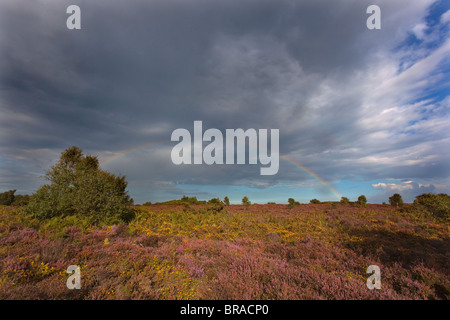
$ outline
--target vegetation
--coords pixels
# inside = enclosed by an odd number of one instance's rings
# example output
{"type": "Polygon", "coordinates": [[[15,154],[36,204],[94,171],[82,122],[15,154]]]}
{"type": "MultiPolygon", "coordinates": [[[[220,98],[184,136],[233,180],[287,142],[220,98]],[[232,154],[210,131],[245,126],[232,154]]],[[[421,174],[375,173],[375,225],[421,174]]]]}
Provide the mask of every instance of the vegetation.
{"type": "Polygon", "coordinates": [[[28,195],[15,195],[16,190],[9,190],[0,194],[0,205],[4,205],[9,206],[9,205],[16,206],[23,206],[28,204],[30,196],[28,195]]]}
{"type": "Polygon", "coordinates": [[[43,185],[32,196],[28,205],[24,211],[41,220],[67,216],[88,217],[94,224],[118,221],[130,221],[135,213],[127,206],[133,203],[126,191],[127,183],[124,176],[118,177],[100,169],[98,160],[95,156],[85,155],[79,147],[71,147],[62,152],[59,161],[47,172],[46,177],[50,184],[43,185]]]}
{"type": "Polygon", "coordinates": [[[2,193],[0,199],[4,205],[0,207],[0,299],[250,299],[254,300],[275,299],[391,299],[450,299],[450,285],[448,270],[450,197],[445,194],[422,194],[411,204],[404,205],[400,194],[388,198],[391,206],[370,204],[362,194],[354,205],[343,196],[340,202],[323,202],[313,198],[310,204],[301,204],[292,198],[288,198],[288,206],[271,203],[266,205],[252,205],[246,195],[242,200],[243,205],[230,206],[228,197],[199,201],[194,197],[184,196],[180,199],[154,204],[147,202],[142,206],[135,206],[127,194],[125,177],[117,177],[100,169],[96,157],[84,156],[80,148],[73,147],[62,152],[59,162],[46,173],[50,183],[39,188],[25,208],[13,207],[15,189],[2,193]],[[382,290],[367,290],[368,265],[379,265],[382,271],[382,290]],[[81,290],[67,290],[67,269],[72,264],[81,268],[82,286],[81,290]]]}
{"type": "Polygon", "coordinates": [[[450,218],[450,196],[446,194],[436,194],[428,193],[417,196],[414,202],[420,209],[425,210],[429,212],[433,215],[437,217],[445,217],[450,218]]]}
{"type": "Polygon", "coordinates": [[[171,200],[164,202],[158,202],[153,204],[156,205],[202,205],[207,204],[207,201],[200,201],[196,199],[198,198],[194,196],[194,197],[183,196],[180,200],[171,200]]]}
{"type": "Polygon", "coordinates": [[[362,206],[365,207],[367,202],[367,200],[365,196],[364,195],[360,195],[358,198],[357,203],[362,206]]]}
{"type": "Polygon", "coordinates": [[[5,192],[4,192],[0,194],[0,205],[7,205],[7,206],[11,205],[14,201],[14,192],[15,194],[16,190],[10,190],[5,192]]]}
{"type": "MultiPolygon", "coordinates": [[[[391,206],[368,204],[366,208],[358,206],[338,206],[334,209],[328,204],[302,204],[290,209],[285,205],[272,205],[229,206],[226,210],[216,211],[210,203],[185,210],[183,205],[156,205],[138,207],[135,219],[127,224],[123,223],[93,226],[88,216],[56,216],[43,220],[31,215],[20,215],[17,208],[0,207],[0,299],[289,299],[449,299],[448,255],[450,251],[449,220],[432,215],[421,215],[391,206]],[[82,290],[68,290],[66,286],[67,275],[66,270],[69,265],[81,266],[82,290]],[[380,266],[382,274],[382,290],[368,290],[366,268],[374,264],[380,266]]],[[[423,204],[411,204],[412,208],[423,204]]]]}
{"type": "Polygon", "coordinates": [[[294,200],[296,199],[290,198],[288,200],[288,206],[289,208],[293,208],[298,205],[299,205],[301,204],[297,201],[294,200]]]}
{"type": "Polygon", "coordinates": [[[389,202],[392,206],[399,207],[403,206],[403,201],[401,195],[397,193],[396,192],[393,196],[389,197],[389,202]]]}
{"type": "Polygon", "coordinates": [[[251,204],[251,203],[248,198],[247,196],[244,196],[242,200],[242,204],[248,206],[251,204]]]}
{"type": "Polygon", "coordinates": [[[209,200],[208,203],[209,204],[223,204],[223,202],[218,198],[213,198],[209,200]]]}

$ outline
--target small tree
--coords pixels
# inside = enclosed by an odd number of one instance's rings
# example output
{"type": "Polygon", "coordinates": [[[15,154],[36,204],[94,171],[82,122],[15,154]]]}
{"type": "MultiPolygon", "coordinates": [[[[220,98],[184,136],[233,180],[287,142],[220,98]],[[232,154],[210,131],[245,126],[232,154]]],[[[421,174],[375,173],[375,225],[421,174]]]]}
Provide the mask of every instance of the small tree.
{"type": "Polygon", "coordinates": [[[94,224],[109,219],[119,218],[125,221],[132,220],[135,211],[126,207],[133,203],[126,190],[127,184],[124,175],[120,177],[100,169],[98,160],[95,156],[83,155],[81,148],[71,147],[62,152],[59,162],[47,172],[46,178],[51,183],[41,186],[32,197],[26,211],[40,219],[44,219],[59,216],[78,215],[90,218],[94,224]]]}
{"type": "Polygon", "coordinates": [[[403,206],[403,201],[401,195],[397,193],[396,193],[390,197],[389,198],[389,203],[393,206],[398,207],[403,206]]]}
{"type": "Polygon", "coordinates": [[[348,198],[346,197],[341,197],[340,203],[343,204],[349,204],[350,202],[348,198]]]}
{"type": "Polygon", "coordinates": [[[291,208],[295,207],[296,205],[300,205],[300,203],[296,201],[294,200],[296,199],[290,198],[288,200],[288,207],[291,208]]]}
{"type": "Polygon", "coordinates": [[[248,198],[247,196],[244,196],[242,200],[242,204],[248,206],[251,204],[251,203],[248,198]]]}
{"type": "Polygon", "coordinates": [[[224,199],[224,204],[228,206],[229,204],[230,206],[230,201],[228,197],[226,195],[224,199]]]}
{"type": "Polygon", "coordinates": [[[313,199],[309,201],[311,202],[309,203],[314,204],[320,204],[320,201],[317,199],[313,199]]]}
{"type": "Polygon", "coordinates": [[[357,202],[359,202],[357,203],[364,207],[366,206],[367,200],[365,196],[364,195],[360,195],[358,198],[357,202]]]}
{"type": "Polygon", "coordinates": [[[0,205],[5,205],[9,206],[10,205],[14,202],[15,198],[14,193],[17,191],[15,190],[11,190],[1,193],[0,194],[0,205]]]}

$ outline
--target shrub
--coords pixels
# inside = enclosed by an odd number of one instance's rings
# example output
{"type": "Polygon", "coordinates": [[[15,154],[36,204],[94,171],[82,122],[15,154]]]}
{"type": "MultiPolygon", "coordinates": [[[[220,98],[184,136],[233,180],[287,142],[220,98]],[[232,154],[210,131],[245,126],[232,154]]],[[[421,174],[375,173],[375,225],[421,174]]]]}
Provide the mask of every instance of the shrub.
{"type": "Polygon", "coordinates": [[[320,201],[317,199],[313,199],[309,201],[311,202],[309,203],[314,204],[320,204],[320,201]]]}
{"type": "Polygon", "coordinates": [[[242,204],[248,206],[251,204],[251,203],[248,198],[247,196],[244,196],[242,200],[242,204]]]}
{"type": "Polygon", "coordinates": [[[207,201],[201,201],[196,199],[198,198],[194,196],[194,197],[183,196],[180,200],[171,200],[163,202],[158,202],[153,204],[156,205],[200,205],[207,204],[207,201]]]}
{"type": "Polygon", "coordinates": [[[63,151],[57,164],[47,172],[46,178],[50,183],[40,187],[35,194],[31,197],[30,202],[25,211],[32,214],[39,219],[47,219],[59,216],[71,216],[75,215],[91,218],[94,224],[106,219],[119,218],[125,221],[130,221],[134,215],[131,209],[126,206],[132,203],[126,191],[127,183],[124,176],[118,177],[99,168],[98,158],[88,155],[84,156],[81,149],[77,147],[72,147],[63,151]]]}
{"type": "Polygon", "coordinates": [[[15,195],[14,198],[14,200],[11,205],[14,206],[24,206],[28,205],[30,200],[30,196],[28,195],[15,195]]]}
{"type": "Polygon", "coordinates": [[[358,204],[365,207],[367,202],[367,200],[365,196],[364,195],[360,195],[358,198],[357,203],[358,201],[358,204]]]}
{"type": "Polygon", "coordinates": [[[346,197],[341,197],[340,203],[342,204],[346,204],[350,203],[349,199],[346,197]]]}
{"type": "Polygon", "coordinates": [[[291,208],[295,207],[296,205],[300,205],[300,203],[296,201],[294,200],[296,199],[290,198],[288,200],[288,207],[291,208]]]}
{"type": "Polygon", "coordinates": [[[415,204],[431,213],[433,215],[437,217],[450,217],[450,196],[446,194],[436,194],[429,193],[416,196],[415,204]]]}
{"type": "Polygon", "coordinates": [[[389,197],[389,203],[393,206],[394,206],[398,207],[403,206],[403,201],[401,195],[397,193],[396,192],[393,196],[389,197]]]}
{"type": "Polygon", "coordinates": [[[225,195],[224,201],[223,201],[225,205],[230,205],[230,201],[228,197],[226,196],[225,195]]]}
{"type": "Polygon", "coordinates": [[[218,198],[213,198],[209,200],[208,203],[209,204],[223,204],[223,202],[218,198]]]}
{"type": "Polygon", "coordinates": [[[0,205],[7,205],[7,206],[11,205],[14,201],[15,198],[14,193],[17,191],[15,190],[11,190],[4,192],[0,194],[0,205]]]}

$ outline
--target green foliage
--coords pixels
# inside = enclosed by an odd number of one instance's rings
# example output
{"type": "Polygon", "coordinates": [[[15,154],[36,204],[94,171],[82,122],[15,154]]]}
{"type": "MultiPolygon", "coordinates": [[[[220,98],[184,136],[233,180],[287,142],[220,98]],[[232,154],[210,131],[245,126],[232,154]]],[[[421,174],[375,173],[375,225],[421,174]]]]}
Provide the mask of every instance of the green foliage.
{"type": "Polygon", "coordinates": [[[292,208],[296,206],[301,204],[297,201],[294,200],[296,199],[290,198],[288,200],[288,207],[291,208],[292,208]]]}
{"type": "Polygon", "coordinates": [[[357,203],[358,201],[358,204],[364,207],[366,206],[367,200],[365,196],[364,195],[360,195],[358,198],[357,203]]]}
{"type": "Polygon", "coordinates": [[[403,206],[403,201],[401,195],[397,193],[396,193],[390,197],[389,198],[389,202],[392,206],[399,207],[403,206]]]}
{"type": "Polygon", "coordinates": [[[244,196],[242,200],[242,204],[248,206],[251,204],[251,203],[248,198],[247,196],[244,196]]]}
{"type": "Polygon", "coordinates": [[[424,209],[429,212],[433,215],[437,217],[450,217],[450,196],[446,194],[436,194],[428,193],[417,196],[416,195],[416,199],[413,203],[419,207],[419,208],[424,209]]]}
{"type": "Polygon", "coordinates": [[[150,206],[153,204],[150,202],[146,202],[141,205],[145,206],[150,206]]]}
{"type": "Polygon", "coordinates": [[[0,194],[0,205],[13,206],[23,206],[28,204],[30,197],[29,195],[15,195],[16,190],[10,190],[0,194]]]}
{"type": "Polygon", "coordinates": [[[225,205],[228,205],[226,206],[230,205],[230,201],[228,197],[226,196],[225,195],[224,201],[223,201],[225,205]]]}
{"type": "Polygon", "coordinates": [[[218,198],[213,198],[209,200],[208,203],[209,204],[223,204],[223,202],[218,198]]]}
{"type": "Polygon", "coordinates": [[[171,200],[163,202],[154,203],[154,205],[200,205],[208,203],[205,201],[200,201],[194,196],[195,197],[190,197],[184,196],[179,200],[171,200]]]}
{"type": "Polygon", "coordinates": [[[4,192],[0,194],[0,205],[7,205],[7,206],[11,205],[14,201],[15,198],[14,193],[17,191],[15,190],[11,190],[4,192]]]}
{"type": "Polygon", "coordinates": [[[28,205],[28,204],[30,200],[30,196],[28,195],[16,195],[15,194],[13,203],[10,205],[15,206],[24,206],[28,205]]]}
{"type": "Polygon", "coordinates": [[[317,199],[313,199],[309,201],[311,202],[309,203],[314,204],[320,204],[321,202],[317,199]]]}
{"type": "Polygon", "coordinates": [[[341,197],[340,203],[343,204],[349,204],[350,202],[348,198],[346,197],[341,197]]]}
{"type": "Polygon", "coordinates": [[[124,176],[118,177],[99,168],[98,158],[88,155],[84,156],[81,149],[77,147],[71,147],[63,152],[57,164],[47,172],[46,177],[50,183],[40,187],[32,197],[25,211],[32,214],[39,219],[48,219],[61,216],[76,216],[92,218],[93,223],[98,223],[110,218],[119,218],[125,221],[130,221],[134,215],[133,211],[128,207],[132,202],[126,190],[127,184],[124,176]]]}

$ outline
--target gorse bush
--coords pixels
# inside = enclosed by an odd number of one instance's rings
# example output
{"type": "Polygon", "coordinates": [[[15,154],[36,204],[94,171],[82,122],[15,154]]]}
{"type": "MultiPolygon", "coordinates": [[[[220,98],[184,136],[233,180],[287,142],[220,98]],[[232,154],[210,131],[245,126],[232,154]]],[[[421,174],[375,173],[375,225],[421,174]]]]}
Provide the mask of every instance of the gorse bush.
{"type": "Polygon", "coordinates": [[[134,214],[133,210],[127,207],[132,201],[126,191],[127,183],[124,176],[120,177],[100,169],[98,160],[95,156],[83,155],[81,148],[71,147],[63,152],[57,164],[47,172],[46,178],[50,183],[40,187],[35,194],[31,196],[30,202],[25,211],[40,219],[47,219],[55,217],[76,215],[90,218],[94,224],[103,221],[123,220],[127,222],[133,219],[134,214]]]}
{"type": "Polygon", "coordinates": [[[450,196],[446,194],[436,194],[429,193],[416,196],[414,203],[415,205],[419,206],[419,208],[423,209],[429,212],[433,215],[437,217],[450,217],[450,196]]]}

